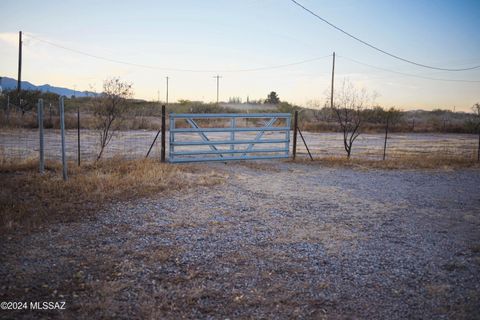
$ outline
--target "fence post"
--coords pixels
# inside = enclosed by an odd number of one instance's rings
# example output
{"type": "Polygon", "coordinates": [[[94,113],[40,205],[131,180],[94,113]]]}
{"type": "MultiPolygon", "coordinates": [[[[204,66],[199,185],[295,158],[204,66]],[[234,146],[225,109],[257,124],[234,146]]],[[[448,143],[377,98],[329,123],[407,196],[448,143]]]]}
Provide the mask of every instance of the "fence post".
{"type": "Polygon", "coordinates": [[[480,162],[480,125],[479,127],[478,142],[477,157],[477,161],[480,162]]]}
{"type": "Polygon", "coordinates": [[[65,134],[64,113],[64,98],[65,97],[61,96],[59,102],[60,119],[61,135],[62,160],[63,174],[63,180],[66,181],[67,179],[67,166],[65,148],[65,134]]]}
{"type": "Polygon", "coordinates": [[[294,127],[293,144],[293,160],[295,160],[296,156],[297,138],[298,120],[298,111],[295,111],[294,116],[294,127]]]}
{"type": "Polygon", "coordinates": [[[161,109],[162,114],[161,129],[161,162],[165,162],[165,145],[166,119],[166,109],[165,105],[162,105],[162,111],[161,109]]]}
{"type": "Polygon", "coordinates": [[[39,131],[39,171],[42,175],[44,172],[44,129],[43,118],[44,118],[43,114],[44,104],[43,99],[38,99],[37,110],[38,123],[39,131]]]}
{"type": "Polygon", "coordinates": [[[388,135],[389,123],[389,114],[387,114],[386,124],[385,131],[384,149],[383,152],[383,160],[385,160],[386,156],[386,151],[388,135]]]}
{"type": "Polygon", "coordinates": [[[81,154],[80,149],[81,151],[80,138],[80,113],[79,104],[77,107],[77,154],[78,166],[80,166],[81,162],[81,154]]]}

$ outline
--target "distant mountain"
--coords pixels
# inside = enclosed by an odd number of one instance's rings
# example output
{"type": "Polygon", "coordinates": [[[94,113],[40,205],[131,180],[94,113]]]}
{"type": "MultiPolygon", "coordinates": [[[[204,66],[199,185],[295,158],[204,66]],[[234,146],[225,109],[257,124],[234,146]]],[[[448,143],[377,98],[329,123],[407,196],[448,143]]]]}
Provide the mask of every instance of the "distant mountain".
{"type": "MultiPolygon", "coordinates": [[[[46,84],[37,86],[27,81],[22,81],[21,86],[22,90],[38,90],[44,92],[49,92],[57,94],[63,96],[70,97],[74,96],[78,97],[94,96],[98,94],[88,91],[77,91],[67,88],[51,86],[52,85],[46,84]]],[[[11,90],[17,88],[17,80],[12,78],[6,77],[0,77],[0,88],[3,90],[11,90]]]]}

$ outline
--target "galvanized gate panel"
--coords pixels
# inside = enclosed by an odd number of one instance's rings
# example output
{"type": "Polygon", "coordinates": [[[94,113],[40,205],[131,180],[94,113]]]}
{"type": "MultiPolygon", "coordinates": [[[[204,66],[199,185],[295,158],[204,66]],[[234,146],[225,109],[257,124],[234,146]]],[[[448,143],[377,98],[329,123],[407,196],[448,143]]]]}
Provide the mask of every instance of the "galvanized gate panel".
{"type": "Polygon", "coordinates": [[[174,163],[185,162],[244,160],[289,158],[290,129],[291,115],[287,113],[255,114],[180,114],[170,113],[169,161],[174,163]],[[199,126],[199,121],[206,122],[207,127],[199,126]]]}

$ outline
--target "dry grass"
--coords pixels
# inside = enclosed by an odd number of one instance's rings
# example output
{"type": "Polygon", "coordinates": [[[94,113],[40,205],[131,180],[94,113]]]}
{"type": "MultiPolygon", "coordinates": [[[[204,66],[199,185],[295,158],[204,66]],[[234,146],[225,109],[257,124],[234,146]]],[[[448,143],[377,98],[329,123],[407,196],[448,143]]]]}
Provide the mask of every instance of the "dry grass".
{"type": "Polygon", "coordinates": [[[207,186],[223,182],[223,176],[212,171],[199,173],[199,168],[194,166],[164,164],[151,160],[134,160],[113,159],[79,167],[71,163],[69,167],[69,180],[63,182],[60,165],[47,164],[44,175],[38,173],[38,162],[33,160],[10,162],[0,159],[0,229],[5,231],[22,227],[25,231],[37,227],[44,223],[54,221],[71,221],[90,213],[98,211],[101,207],[109,202],[117,200],[126,200],[154,195],[161,192],[166,193],[200,185],[207,186]]]}
{"type": "Polygon", "coordinates": [[[302,158],[294,161],[315,165],[322,165],[330,167],[343,167],[359,169],[383,169],[387,170],[404,169],[449,169],[472,168],[480,168],[480,162],[473,158],[457,157],[434,156],[413,157],[409,156],[398,156],[392,159],[379,160],[356,158],[347,159],[346,157],[328,157],[318,158],[313,161],[307,158],[302,158]]]}

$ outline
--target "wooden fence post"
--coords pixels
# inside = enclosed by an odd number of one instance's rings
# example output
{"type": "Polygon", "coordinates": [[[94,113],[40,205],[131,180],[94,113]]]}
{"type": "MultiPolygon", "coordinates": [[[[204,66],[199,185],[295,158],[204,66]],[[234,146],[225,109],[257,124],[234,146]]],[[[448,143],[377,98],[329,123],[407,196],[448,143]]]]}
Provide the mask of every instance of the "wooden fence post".
{"type": "Polygon", "coordinates": [[[162,105],[162,109],[161,132],[161,162],[165,162],[165,145],[166,121],[166,109],[165,105],[162,105]]]}
{"type": "Polygon", "coordinates": [[[293,144],[293,160],[295,160],[296,156],[297,139],[298,119],[298,111],[295,111],[294,116],[294,127],[293,144]]]}
{"type": "Polygon", "coordinates": [[[385,160],[386,156],[387,141],[388,137],[389,121],[389,114],[387,114],[386,124],[385,131],[384,147],[383,154],[383,160],[385,160]]]}

